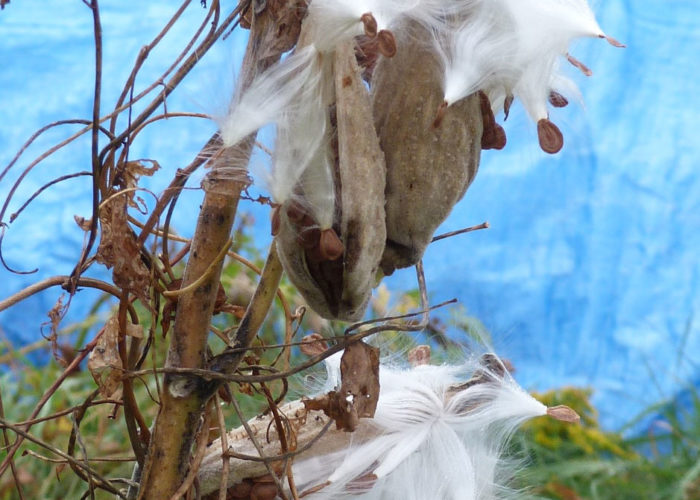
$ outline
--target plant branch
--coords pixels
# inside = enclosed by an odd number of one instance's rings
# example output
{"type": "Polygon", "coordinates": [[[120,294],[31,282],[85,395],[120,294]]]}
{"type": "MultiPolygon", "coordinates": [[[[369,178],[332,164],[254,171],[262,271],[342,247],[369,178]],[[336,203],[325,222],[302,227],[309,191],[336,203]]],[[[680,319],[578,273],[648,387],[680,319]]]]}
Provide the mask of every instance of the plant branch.
{"type": "Polygon", "coordinates": [[[98,473],[92,468],[81,461],[76,459],[36,437],[30,434],[24,429],[7,421],[3,418],[0,418],[0,426],[10,430],[18,435],[17,443],[21,440],[26,439],[46,449],[59,456],[71,464],[81,469],[96,481],[96,485],[105,490],[122,498],[125,498],[118,489],[108,480],[98,473]]]}

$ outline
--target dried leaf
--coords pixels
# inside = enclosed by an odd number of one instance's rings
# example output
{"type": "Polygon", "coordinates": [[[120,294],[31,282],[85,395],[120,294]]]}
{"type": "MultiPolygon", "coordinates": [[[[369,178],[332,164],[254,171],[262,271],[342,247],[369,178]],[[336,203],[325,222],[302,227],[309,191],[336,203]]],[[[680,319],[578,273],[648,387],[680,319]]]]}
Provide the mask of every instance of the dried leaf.
{"type": "Polygon", "coordinates": [[[359,341],[347,346],[341,360],[341,385],[338,391],[332,391],[320,397],[303,402],[308,410],[321,410],[336,422],[336,428],[351,432],[357,428],[360,418],[372,418],[376,410],[379,394],[379,349],[359,341]]]}
{"type": "Polygon", "coordinates": [[[74,219],[76,223],[82,230],[86,232],[90,231],[92,222],[92,219],[87,219],[84,217],[76,215],[74,215],[74,219]]]}
{"type": "Polygon", "coordinates": [[[300,349],[303,354],[310,357],[315,356],[321,354],[327,350],[328,345],[323,336],[318,333],[313,333],[303,337],[302,342],[300,349]]]}
{"type": "Polygon", "coordinates": [[[149,304],[150,272],[142,259],[136,236],[128,223],[127,206],[129,199],[129,194],[115,196],[107,203],[103,205],[99,215],[101,224],[101,238],[95,259],[109,268],[113,268],[112,278],[115,285],[120,288],[134,294],[145,304],[149,304]]]}
{"type": "Polygon", "coordinates": [[[119,324],[116,316],[111,316],[106,323],[94,349],[91,352],[88,359],[88,368],[99,388],[101,394],[107,398],[112,397],[120,387],[123,364],[118,352],[119,328],[119,324]]]}
{"type": "Polygon", "coordinates": [[[52,355],[59,364],[64,367],[68,365],[59,353],[59,347],[57,341],[58,336],[57,333],[60,322],[65,312],[65,307],[63,303],[63,295],[61,295],[57,301],[47,314],[49,318],[49,323],[43,323],[42,326],[50,325],[50,332],[48,336],[45,335],[46,340],[50,342],[52,355]]]}

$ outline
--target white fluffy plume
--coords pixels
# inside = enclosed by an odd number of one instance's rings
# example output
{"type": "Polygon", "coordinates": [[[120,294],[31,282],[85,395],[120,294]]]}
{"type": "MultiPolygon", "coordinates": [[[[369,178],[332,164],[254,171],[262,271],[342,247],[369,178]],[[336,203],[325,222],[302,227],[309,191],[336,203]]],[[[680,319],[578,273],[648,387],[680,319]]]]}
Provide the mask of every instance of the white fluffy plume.
{"type": "Polygon", "coordinates": [[[220,134],[225,147],[231,147],[247,136],[265,125],[279,122],[284,114],[294,109],[301,109],[319,99],[317,93],[318,81],[321,76],[318,67],[316,51],[310,46],[296,52],[257,76],[247,89],[234,97],[227,115],[219,120],[220,134]]]}
{"type": "Polygon", "coordinates": [[[605,39],[614,46],[623,46],[603,32],[586,0],[477,0],[468,2],[462,13],[464,22],[455,29],[440,32],[443,40],[438,49],[445,63],[444,84],[445,100],[450,105],[477,90],[484,90],[490,98],[494,112],[500,111],[509,95],[520,99],[531,118],[536,122],[548,118],[547,101],[552,90],[566,91],[571,95],[578,96],[577,87],[560,74],[560,61],[565,57],[588,75],[589,69],[567,54],[572,40],[582,37],[597,37],[605,39]]]}
{"type": "MultiPolygon", "coordinates": [[[[502,447],[513,430],[525,420],[547,414],[547,408],[522,390],[495,357],[488,364],[470,361],[458,366],[420,366],[405,370],[382,366],[380,370],[381,391],[375,418],[367,421],[367,430],[355,436],[347,449],[297,462],[294,466],[295,479],[301,491],[324,485],[307,498],[330,499],[416,499],[481,500],[497,498],[505,490],[499,483],[507,469],[501,460],[502,447]]],[[[331,378],[336,380],[337,362],[327,365],[331,378]]]]}

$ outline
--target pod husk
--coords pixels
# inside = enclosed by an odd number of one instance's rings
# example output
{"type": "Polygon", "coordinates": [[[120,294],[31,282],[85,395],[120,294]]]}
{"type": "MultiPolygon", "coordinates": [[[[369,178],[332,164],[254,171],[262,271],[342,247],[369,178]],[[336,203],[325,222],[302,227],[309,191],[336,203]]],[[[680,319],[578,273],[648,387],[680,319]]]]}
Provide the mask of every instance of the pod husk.
{"type": "Polygon", "coordinates": [[[280,229],[276,240],[282,263],[287,274],[313,310],[325,318],[352,321],[360,319],[364,315],[383,251],[386,238],[384,210],[385,169],[384,158],[373,124],[369,94],[361,78],[361,71],[356,62],[354,40],[337,47],[334,58],[335,117],[336,135],[328,146],[337,146],[335,179],[336,203],[334,229],[344,246],[343,256],[336,260],[320,260],[298,243],[299,228],[289,221],[284,205],[280,211],[280,229]]]}
{"type": "Polygon", "coordinates": [[[435,126],[434,121],[443,102],[443,90],[441,84],[443,69],[440,59],[433,47],[433,35],[425,28],[413,21],[406,21],[394,30],[397,42],[397,52],[392,58],[380,57],[374,69],[371,85],[372,102],[375,125],[386,160],[386,246],[381,262],[381,267],[385,275],[392,274],[395,269],[412,266],[421,259],[437,228],[447,217],[456,203],[462,198],[477,172],[480,158],[483,126],[478,96],[474,94],[445,109],[440,125],[435,126]]]}

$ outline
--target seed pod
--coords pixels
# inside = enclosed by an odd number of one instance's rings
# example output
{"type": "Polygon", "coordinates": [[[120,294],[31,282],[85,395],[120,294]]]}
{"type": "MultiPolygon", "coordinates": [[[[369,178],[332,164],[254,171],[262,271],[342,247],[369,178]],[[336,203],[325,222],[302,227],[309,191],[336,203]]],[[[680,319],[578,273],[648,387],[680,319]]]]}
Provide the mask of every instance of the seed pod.
{"type": "Polygon", "coordinates": [[[290,218],[291,214],[301,221],[305,216],[297,214],[298,206],[279,211],[280,223],[277,244],[283,266],[293,283],[302,294],[311,308],[323,317],[350,321],[360,319],[365,311],[383,251],[386,238],[384,211],[385,168],[384,159],[372,121],[370,99],[361,77],[361,72],[355,60],[355,41],[350,41],[336,48],[334,64],[335,110],[337,141],[335,168],[336,208],[332,234],[322,234],[318,240],[326,246],[305,249],[299,242],[299,226],[290,218]],[[331,254],[340,248],[343,254],[335,260],[331,254]],[[339,237],[342,247],[333,239],[339,237]]]}
{"type": "Polygon", "coordinates": [[[413,265],[421,258],[435,231],[463,195],[476,174],[479,164],[483,126],[479,98],[472,95],[453,105],[440,110],[443,100],[441,81],[443,71],[439,57],[433,49],[431,33],[416,22],[406,22],[394,30],[397,50],[393,58],[380,58],[375,68],[371,85],[373,110],[376,128],[386,159],[386,215],[387,241],[381,265],[384,274],[390,274],[396,269],[413,265]],[[439,109],[441,118],[434,124],[439,109]]]}

